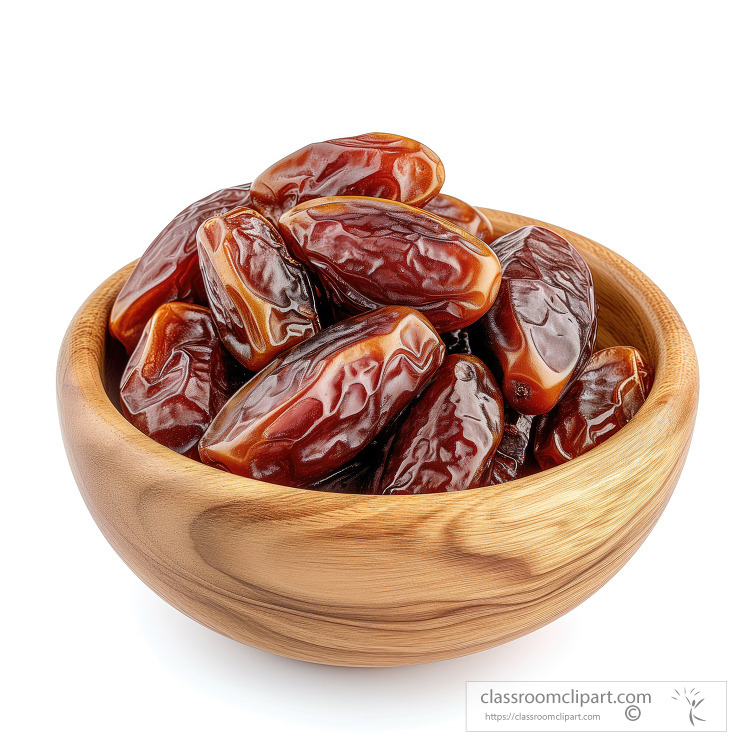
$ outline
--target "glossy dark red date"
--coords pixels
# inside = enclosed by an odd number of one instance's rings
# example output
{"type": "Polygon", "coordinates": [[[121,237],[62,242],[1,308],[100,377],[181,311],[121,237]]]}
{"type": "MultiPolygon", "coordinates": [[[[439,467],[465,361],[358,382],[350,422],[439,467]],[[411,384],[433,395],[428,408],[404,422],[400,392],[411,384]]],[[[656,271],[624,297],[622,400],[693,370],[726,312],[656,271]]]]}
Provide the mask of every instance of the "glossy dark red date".
{"type": "Polygon", "coordinates": [[[503,280],[495,303],[476,327],[477,341],[483,356],[498,377],[502,377],[503,393],[508,404],[517,411],[531,415],[543,414],[552,409],[581,371],[593,350],[596,334],[596,311],[593,282],[590,271],[582,257],[568,241],[546,228],[527,225],[491,243],[503,269],[503,280]]]}
{"type": "Polygon", "coordinates": [[[410,306],[424,314],[439,332],[455,330],[474,322],[489,309],[495,299],[500,284],[501,270],[497,257],[485,243],[444,219],[417,208],[377,198],[340,197],[319,199],[299,205],[282,216],[279,223],[280,229],[291,251],[316,274],[334,306],[353,314],[391,304],[410,306]]]}
{"type": "Polygon", "coordinates": [[[283,485],[300,487],[328,476],[366,447],[427,383],[441,363],[445,346],[423,315],[403,307],[388,307],[335,324],[280,355],[229,400],[200,441],[201,460],[233,473],[283,485]]]}
{"type": "Polygon", "coordinates": [[[598,351],[593,354],[580,376],[554,410],[539,418],[534,447],[534,456],[542,469],[550,468],[582,455],[613,435],[632,419],[645,401],[651,387],[653,378],[652,370],[636,348],[619,346],[598,351]]]}
{"type": "Polygon", "coordinates": [[[163,445],[192,458],[199,459],[197,444],[204,432],[226,401],[229,394],[227,371],[229,357],[222,345],[209,310],[201,306],[184,303],[169,303],[160,307],[151,318],[126,366],[121,380],[120,397],[123,415],[139,430],[163,445]]]}
{"type": "Polygon", "coordinates": [[[196,232],[205,219],[215,214],[223,212],[248,200],[250,184],[246,184],[220,190],[188,206],[167,225],[146,250],[116,298],[111,312],[109,326],[111,334],[122,342],[128,352],[132,352],[139,340],[141,333],[154,312],[163,304],[174,301],[192,302],[205,304],[207,300],[198,261],[196,241],[196,232]]]}
{"type": "Polygon", "coordinates": [[[298,204],[318,197],[347,195],[380,197],[413,205],[421,205],[437,194],[443,183],[445,175],[442,163],[434,152],[417,141],[388,133],[370,133],[362,135],[311,144],[284,158],[261,173],[253,183],[251,193],[251,206],[275,223],[283,213],[298,204]]]}
{"type": "Polygon", "coordinates": [[[440,216],[448,219],[466,231],[487,243],[491,242],[493,237],[493,230],[492,225],[487,217],[468,203],[447,194],[440,193],[422,206],[423,209],[440,216]]]}
{"type": "Polygon", "coordinates": [[[197,239],[199,260],[208,298],[222,341],[229,351],[243,366],[252,371],[260,370],[282,352],[320,330],[313,289],[306,270],[290,256],[278,231],[254,210],[241,207],[208,219],[198,228],[197,239]]]}
{"type": "Polygon", "coordinates": [[[411,494],[462,490],[482,486],[487,483],[494,455],[501,438],[503,422],[503,404],[500,390],[490,372],[480,360],[470,355],[448,355],[432,383],[409,409],[389,450],[379,489],[382,494],[411,494]]]}

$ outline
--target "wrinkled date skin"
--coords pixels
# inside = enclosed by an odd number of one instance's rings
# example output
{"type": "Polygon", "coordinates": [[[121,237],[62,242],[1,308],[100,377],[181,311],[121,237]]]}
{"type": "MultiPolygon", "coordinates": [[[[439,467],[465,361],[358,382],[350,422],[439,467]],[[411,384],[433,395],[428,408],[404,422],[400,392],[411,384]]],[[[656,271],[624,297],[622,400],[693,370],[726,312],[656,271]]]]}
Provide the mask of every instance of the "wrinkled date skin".
{"type": "Polygon", "coordinates": [[[503,404],[501,392],[489,370],[478,358],[470,355],[448,355],[432,383],[409,409],[389,451],[379,490],[383,494],[412,494],[463,490],[486,485],[492,462],[500,441],[503,427],[503,404]]]}
{"type": "Polygon", "coordinates": [[[290,256],[281,237],[275,228],[254,210],[240,206],[232,211],[207,219],[197,232],[198,255],[208,298],[222,341],[231,354],[248,370],[257,371],[263,368],[277,355],[320,330],[313,289],[306,270],[290,256]]]}
{"type": "Polygon", "coordinates": [[[224,407],[201,439],[200,454],[203,462],[237,474],[287,486],[300,487],[323,478],[353,458],[399,413],[433,376],[444,356],[444,344],[423,315],[403,307],[388,307],[335,324],[280,355],[236,393],[224,407]]]}
{"type": "Polygon", "coordinates": [[[205,219],[248,201],[250,184],[246,184],[220,190],[188,206],[167,225],[146,250],[116,298],[111,312],[109,326],[111,334],[123,343],[129,354],[133,351],[146,324],[157,308],[166,303],[174,301],[194,302],[204,304],[206,300],[204,285],[199,267],[196,243],[196,231],[205,219]]]}
{"type": "Polygon", "coordinates": [[[533,457],[533,448],[530,444],[535,417],[521,414],[506,405],[504,413],[504,421],[502,438],[494,457],[492,469],[488,484],[492,485],[504,483],[523,476],[527,476],[539,470],[533,457]]]}
{"type": "Polygon", "coordinates": [[[198,460],[198,440],[229,397],[227,368],[231,359],[221,344],[212,316],[206,307],[176,302],[163,305],[152,316],[125,368],[121,381],[120,398],[123,414],[136,428],[153,439],[177,452],[198,460]]]}
{"type": "Polygon", "coordinates": [[[279,227],[292,253],[315,272],[333,305],[353,314],[391,304],[409,306],[422,312],[439,332],[452,331],[474,322],[488,310],[495,300],[500,285],[501,269],[497,257],[487,245],[447,220],[417,208],[378,198],[357,197],[320,198],[300,205],[280,217],[279,227]]]}
{"type": "Polygon", "coordinates": [[[506,403],[523,414],[536,415],[550,411],[583,368],[593,349],[596,333],[596,311],[592,276],[584,260],[569,242],[550,230],[528,225],[500,238],[490,245],[497,254],[503,269],[503,278],[499,294],[492,308],[476,327],[478,345],[483,356],[502,383],[506,403]]]}
{"type": "Polygon", "coordinates": [[[370,133],[362,135],[311,144],[284,158],[267,169],[253,182],[250,205],[275,224],[282,214],[298,204],[318,197],[346,195],[379,197],[418,206],[422,205],[439,192],[445,177],[443,164],[434,152],[417,141],[388,133],[370,133]]]}
{"type": "Polygon", "coordinates": [[[422,208],[432,213],[448,219],[466,231],[487,243],[491,242],[493,235],[493,228],[488,218],[469,204],[454,197],[446,194],[440,193],[425,204],[422,208]]]}
{"type": "Polygon", "coordinates": [[[636,348],[624,346],[617,346],[595,352],[578,379],[554,410],[540,418],[537,428],[534,449],[536,459],[542,469],[550,468],[579,456],[603,442],[630,421],[645,401],[653,381],[653,371],[636,348]]]}

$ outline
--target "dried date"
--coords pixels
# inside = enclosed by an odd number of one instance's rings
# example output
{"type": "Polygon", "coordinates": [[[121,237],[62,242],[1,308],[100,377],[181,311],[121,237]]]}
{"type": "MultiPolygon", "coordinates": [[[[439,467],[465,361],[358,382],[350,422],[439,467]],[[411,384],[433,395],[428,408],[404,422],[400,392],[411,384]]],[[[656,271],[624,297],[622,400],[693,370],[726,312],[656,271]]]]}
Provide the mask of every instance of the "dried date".
{"type": "Polygon", "coordinates": [[[358,136],[313,143],[284,158],[261,173],[252,184],[250,205],[275,224],[283,213],[298,204],[318,197],[343,195],[380,197],[414,205],[422,205],[439,192],[445,177],[443,164],[434,152],[417,141],[388,133],[370,133],[358,136]]]}
{"type": "Polygon", "coordinates": [[[388,307],[332,325],[277,357],[229,400],[201,439],[200,454],[203,462],[237,474],[296,488],[323,479],[355,456],[393,419],[426,384],[442,362],[445,346],[423,315],[403,307],[388,307]]]}
{"type": "Polygon", "coordinates": [[[645,400],[651,387],[653,378],[652,370],[637,349],[625,345],[599,350],[593,354],[580,376],[554,410],[539,418],[534,447],[534,454],[541,468],[547,469],[577,457],[598,445],[619,430],[632,419],[645,400]]]}
{"type": "Polygon", "coordinates": [[[447,220],[420,209],[380,198],[358,197],[335,197],[312,200],[297,206],[282,216],[279,223],[280,229],[292,253],[315,272],[333,305],[353,314],[391,304],[409,306],[423,313],[439,332],[455,330],[474,322],[491,307],[500,285],[501,269],[497,257],[486,244],[447,220]]]}
{"type": "Polygon", "coordinates": [[[493,227],[489,220],[486,216],[469,204],[445,193],[440,193],[422,206],[423,209],[440,216],[448,219],[466,231],[485,242],[491,242],[493,235],[493,227]]]}
{"type": "Polygon", "coordinates": [[[109,326],[111,334],[123,343],[128,353],[133,351],[146,324],[157,308],[166,303],[176,301],[206,303],[206,294],[199,266],[196,243],[196,231],[206,218],[230,209],[246,201],[249,195],[249,183],[220,190],[190,205],[174,218],[161,232],[146,250],[117,296],[111,312],[109,326]]]}
{"type": "Polygon", "coordinates": [[[254,210],[240,206],[232,211],[206,219],[197,232],[198,255],[208,298],[223,343],[234,357],[249,370],[258,371],[283,351],[311,336],[321,329],[315,303],[315,295],[306,270],[291,257],[278,231],[254,210]]]}
{"type": "Polygon", "coordinates": [[[568,241],[546,228],[527,225],[497,240],[490,245],[497,254],[503,269],[503,280],[496,301],[476,327],[477,339],[483,356],[498,377],[502,374],[503,393],[508,404],[517,411],[531,415],[543,414],[551,410],[585,365],[593,349],[596,333],[596,311],[591,273],[583,258],[568,241]]]}
{"type": "Polygon", "coordinates": [[[385,494],[410,494],[454,491],[483,486],[487,481],[495,452],[501,439],[503,423],[503,403],[500,390],[488,369],[478,358],[470,355],[449,355],[445,359],[433,381],[409,409],[390,448],[380,483],[380,493],[385,494]]]}
{"type": "Polygon", "coordinates": [[[159,443],[191,458],[199,459],[197,443],[206,429],[229,397],[228,370],[230,359],[220,342],[216,327],[208,309],[197,305],[175,302],[163,305],[152,316],[126,366],[121,379],[120,398],[123,414],[135,427],[159,443]]]}

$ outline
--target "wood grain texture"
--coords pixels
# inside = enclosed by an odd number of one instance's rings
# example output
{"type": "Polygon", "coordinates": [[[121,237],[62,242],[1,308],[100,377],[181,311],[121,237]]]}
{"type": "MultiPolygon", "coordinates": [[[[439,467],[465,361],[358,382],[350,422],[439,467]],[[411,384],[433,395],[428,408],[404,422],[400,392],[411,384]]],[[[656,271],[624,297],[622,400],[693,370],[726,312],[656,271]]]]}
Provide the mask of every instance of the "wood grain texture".
{"type": "Polygon", "coordinates": [[[195,620],[231,638],[274,653],[308,661],[355,666],[404,665],[461,656],[509,641],[544,625],[578,605],[614,575],[638,548],[661,514],[677,482],[689,445],[697,408],[698,374],[695,351],[680,317],[662,292],[634,266],[601,245],[562,229],[516,215],[483,209],[499,235],[534,222],[565,235],[582,253],[592,269],[600,310],[599,347],[630,343],[644,351],[656,369],[653,390],[633,421],[602,445],[568,464],[504,485],[455,493],[412,496],[356,496],[292,489],[238,477],[196,463],[148,439],[126,421],[112,402],[123,353],[107,336],[107,318],[114,299],[134,264],[113,275],[90,296],[72,321],[61,348],[57,380],[60,421],[68,457],[83,498],[105,537],[131,569],[162,598],[195,620]]]}

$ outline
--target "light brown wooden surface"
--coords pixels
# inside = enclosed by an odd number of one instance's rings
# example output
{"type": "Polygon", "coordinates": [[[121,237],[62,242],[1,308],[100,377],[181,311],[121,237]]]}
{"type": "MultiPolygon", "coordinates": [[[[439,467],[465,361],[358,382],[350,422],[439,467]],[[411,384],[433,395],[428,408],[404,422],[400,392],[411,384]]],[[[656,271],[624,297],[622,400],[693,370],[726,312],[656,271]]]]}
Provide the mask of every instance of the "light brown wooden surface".
{"type": "Polygon", "coordinates": [[[531,222],[547,226],[567,237],[582,253],[592,269],[600,311],[599,346],[628,343],[641,349],[656,368],[652,392],[634,420],[604,444],[566,465],[497,487],[435,495],[371,497],[296,490],[233,476],[185,458],[143,436],[119,414],[106,392],[114,393],[117,347],[107,343],[106,324],[110,307],[132,264],[105,281],[80,308],[62,343],[58,368],[58,402],[62,432],[73,473],[90,512],[111,545],[138,576],[169,603],[201,623],[236,640],[288,657],[338,665],[381,666],[426,662],[469,654],[516,638],[558,618],[596,591],[630,558],[660,516],[676,484],[689,446],[697,407],[698,373],[694,348],[680,318],[665,296],[638,269],[597,243],[548,224],[483,208],[499,235],[531,222]]]}

